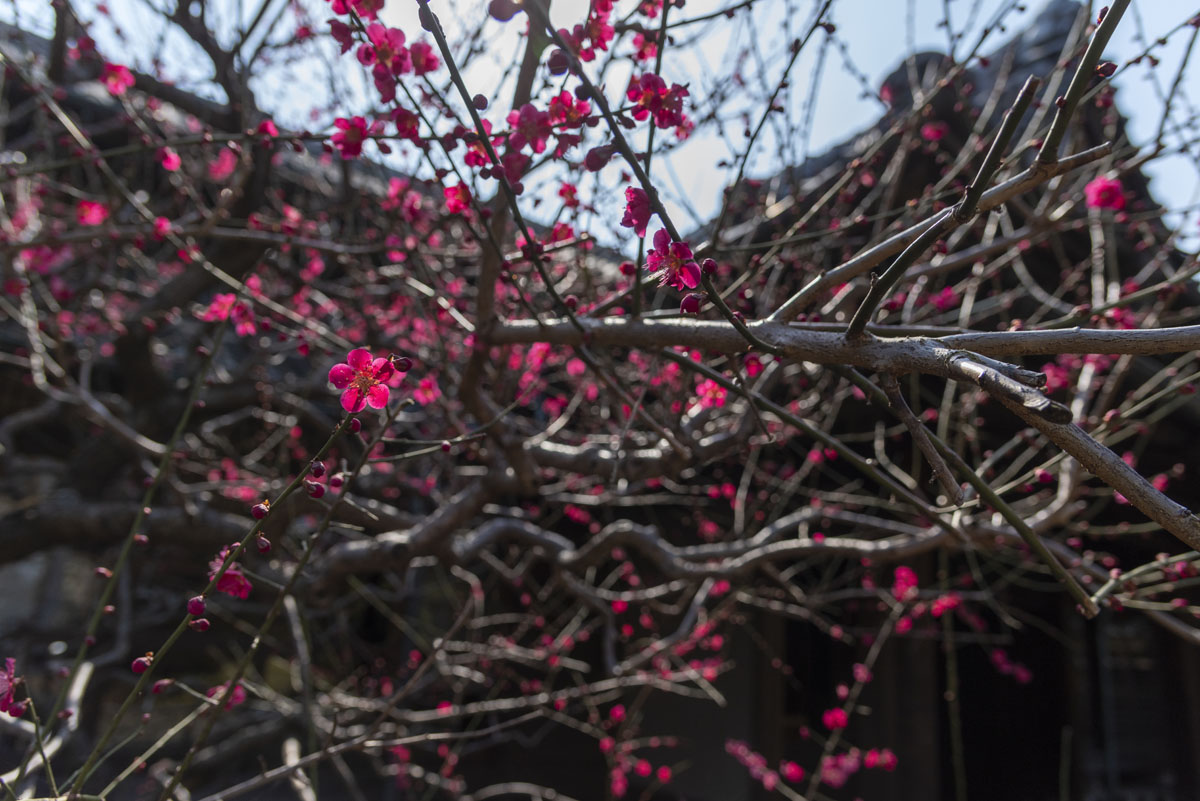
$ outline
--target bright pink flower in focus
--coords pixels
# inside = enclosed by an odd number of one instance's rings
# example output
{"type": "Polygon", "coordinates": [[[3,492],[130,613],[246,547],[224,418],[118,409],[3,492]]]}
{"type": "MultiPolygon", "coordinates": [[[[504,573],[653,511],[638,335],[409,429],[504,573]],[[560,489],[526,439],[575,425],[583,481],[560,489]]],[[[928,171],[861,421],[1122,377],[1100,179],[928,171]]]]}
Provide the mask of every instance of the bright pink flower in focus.
{"type": "Polygon", "coordinates": [[[102,69],[101,79],[111,95],[116,96],[124,95],[126,91],[134,86],[134,77],[127,67],[107,62],[102,69]]]}
{"type": "Polygon", "coordinates": [[[1098,176],[1085,186],[1085,197],[1087,206],[1091,208],[1111,209],[1117,211],[1124,209],[1126,203],[1122,185],[1119,180],[1098,176]]]}
{"type": "Polygon", "coordinates": [[[168,147],[160,148],[159,154],[161,166],[166,170],[173,172],[179,170],[181,166],[181,159],[177,152],[168,147]]]}
{"type": "Polygon", "coordinates": [[[625,189],[625,197],[627,202],[621,226],[632,228],[638,236],[644,236],[649,220],[653,213],[648,194],[643,190],[632,186],[625,189]]]}
{"type": "Polygon", "coordinates": [[[385,382],[394,374],[395,368],[389,359],[381,357],[372,359],[370,351],[364,348],[358,348],[349,352],[346,363],[337,364],[330,370],[329,380],[336,388],[344,390],[341,399],[341,405],[347,412],[354,413],[360,412],[367,405],[375,409],[382,409],[387,405],[390,395],[389,389],[385,382]]]}
{"type": "Polygon", "coordinates": [[[80,200],[76,207],[76,216],[79,223],[88,226],[97,226],[103,224],[109,215],[109,210],[104,204],[86,200],[80,200]]]}
{"type": "Polygon", "coordinates": [[[693,254],[689,246],[683,242],[673,242],[665,229],[659,229],[653,239],[654,249],[647,254],[647,264],[652,272],[662,271],[660,278],[660,286],[669,285],[679,290],[692,289],[700,285],[701,273],[700,268],[693,259],[693,254]]]}

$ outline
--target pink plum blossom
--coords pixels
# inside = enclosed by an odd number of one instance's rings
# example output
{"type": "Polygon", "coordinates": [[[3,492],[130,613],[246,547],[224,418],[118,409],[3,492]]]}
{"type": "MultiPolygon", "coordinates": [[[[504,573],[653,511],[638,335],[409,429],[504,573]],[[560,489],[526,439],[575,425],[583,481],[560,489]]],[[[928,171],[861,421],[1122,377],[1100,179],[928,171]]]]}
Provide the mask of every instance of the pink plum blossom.
{"type": "Polygon", "coordinates": [[[369,350],[362,347],[349,351],[346,363],[337,364],[329,371],[329,380],[336,388],[344,390],[341,399],[341,405],[349,413],[361,412],[368,404],[371,408],[380,409],[385,408],[389,400],[390,392],[385,382],[396,372],[391,360],[381,357],[373,359],[369,350]]]}
{"type": "Polygon", "coordinates": [[[685,242],[673,242],[665,229],[660,229],[653,237],[654,248],[647,255],[647,264],[652,272],[660,272],[660,285],[668,285],[680,290],[693,289],[700,284],[701,272],[699,265],[694,261],[692,251],[685,242]]]}

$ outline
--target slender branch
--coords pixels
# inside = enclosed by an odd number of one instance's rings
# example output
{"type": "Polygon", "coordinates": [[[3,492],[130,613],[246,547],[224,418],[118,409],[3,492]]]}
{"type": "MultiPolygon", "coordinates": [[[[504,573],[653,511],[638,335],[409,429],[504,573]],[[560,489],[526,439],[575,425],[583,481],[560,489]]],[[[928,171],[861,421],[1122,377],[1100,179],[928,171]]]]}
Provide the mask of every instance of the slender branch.
{"type": "MultiPolygon", "coordinates": [[[[1200,349],[1200,325],[1147,330],[1087,329],[954,333],[944,337],[870,337],[850,342],[839,332],[808,327],[764,322],[748,324],[757,336],[772,344],[785,359],[823,364],[844,365],[894,372],[914,370],[949,375],[949,371],[935,364],[954,350],[995,358],[1074,353],[1146,355],[1182,353],[1200,349]]],[[[632,320],[611,317],[599,319],[580,319],[584,334],[564,320],[532,321],[515,319],[496,329],[492,340],[497,344],[544,342],[555,344],[579,344],[586,340],[594,346],[655,347],[684,346],[714,353],[737,353],[747,351],[746,341],[722,322],[677,318],[632,320]]]]}
{"type": "Polygon", "coordinates": [[[1059,104],[1049,130],[1038,153],[1036,161],[1041,165],[1051,165],[1057,162],[1059,149],[1072,116],[1094,77],[1102,53],[1131,0],[1114,0],[1099,24],[1078,66],[1065,95],[1059,104]]]}
{"type": "Polygon", "coordinates": [[[1072,422],[1072,414],[1069,408],[1048,398],[1039,391],[971,358],[971,354],[957,353],[947,359],[948,367],[963,380],[970,381],[989,393],[1002,399],[1011,404],[1018,404],[1024,409],[1050,422],[1063,424],[1072,422]]]}
{"type": "Polygon", "coordinates": [[[1029,76],[1019,92],[1013,104],[1005,113],[999,130],[973,182],[968,188],[964,199],[956,213],[956,218],[960,223],[968,221],[973,215],[986,188],[1001,165],[1001,161],[1015,133],[1016,129],[1028,108],[1040,83],[1036,77],[1029,76]]]}
{"type": "Polygon", "coordinates": [[[952,504],[959,505],[963,502],[963,490],[951,474],[943,458],[931,441],[929,433],[921,422],[916,417],[905,400],[895,376],[885,373],[882,377],[883,387],[893,410],[908,429],[918,447],[929,462],[935,477],[952,504]]]}
{"type": "Polygon", "coordinates": [[[1085,468],[1125,497],[1130,503],[1194,550],[1200,548],[1200,518],[1187,508],[1169,499],[1115,453],[1100,443],[1074,424],[1055,422],[1044,417],[1003,395],[998,395],[998,400],[1060,448],[1075,458],[1085,468]]]}
{"type": "Polygon", "coordinates": [[[845,333],[847,340],[859,339],[865,337],[865,328],[872,319],[880,303],[888,296],[910,266],[938,240],[951,230],[959,225],[957,208],[952,208],[944,211],[918,236],[909,245],[894,261],[883,274],[877,278],[873,276],[868,293],[855,312],[845,333]]]}
{"type": "Polygon", "coordinates": [[[967,190],[961,203],[941,215],[908,246],[878,280],[873,280],[866,296],[852,318],[846,333],[847,338],[861,337],[883,299],[888,296],[910,266],[942,236],[973,218],[985,191],[1001,164],[1002,155],[1007,149],[1020,121],[1031,102],[1039,81],[1031,76],[1026,81],[1013,104],[1005,113],[1001,126],[974,180],[967,190]]]}
{"type": "MultiPolygon", "coordinates": [[[[816,277],[790,298],[766,319],[773,321],[789,320],[802,310],[811,300],[829,288],[864,274],[891,256],[899,253],[939,219],[935,217],[920,222],[872,247],[841,265],[816,277]]],[[[1013,177],[984,192],[979,202],[978,211],[985,212],[997,207],[1058,175],[1064,174],[1112,154],[1112,144],[1106,143],[1050,164],[1035,164],[1013,177]]]]}

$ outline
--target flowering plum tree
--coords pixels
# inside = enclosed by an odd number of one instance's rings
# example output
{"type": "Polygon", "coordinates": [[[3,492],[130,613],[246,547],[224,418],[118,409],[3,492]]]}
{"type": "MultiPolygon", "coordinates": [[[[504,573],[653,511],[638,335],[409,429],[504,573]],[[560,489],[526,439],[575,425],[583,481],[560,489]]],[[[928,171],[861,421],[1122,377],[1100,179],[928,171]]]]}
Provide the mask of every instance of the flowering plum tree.
{"type": "MultiPolygon", "coordinates": [[[[419,26],[397,27],[383,0],[234,4],[195,0],[158,9],[166,36],[184,37],[208,59],[211,79],[193,94],[169,81],[171,66],[103,50],[90,35],[110,9],[56,0],[48,39],[5,30],[3,236],[0,557],[15,576],[43,569],[45,551],[90,567],[87,578],[46,580],[41,610],[6,632],[4,788],[14,797],[211,798],[298,796],[453,798],[906,798],[904,787],[959,800],[990,762],[963,732],[981,671],[1038,692],[1024,644],[1034,628],[1092,631],[1097,619],[1145,619],[1192,643],[1200,527],[1188,483],[1196,458],[1197,262],[1175,217],[1151,201],[1143,169],[1194,141],[1194,115],[1175,120],[1199,21],[1187,19],[1139,57],[1118,66],[1103,55],[1130,2],[1095,13],[1058,1],[1013,45],[998,40],[1026,11],[1004,2],[968,49],[947,15],[953,57],[917,53],[878,88],[882,121],[809,164],[788,163],[801,56],[849,51],[834,21],[840,4],[748,0],[698,12],[681,0],[591,0],[573,28],[553,25],[548,0],[419,1],[419,26]],[[714,219],[689,229],[663,163],[703,135],[728,143],[728,185],[714,219]],[[1188,41],[1160,96],[1161,124],[1153,142],[1132,142],[1110,82],[1188,41]],[[289,125],[266,98],[279,85],[314,85],[313,64],[328,70],[330,98],[312,100],[315,131],[289,125]],[[711,30],[743,33],[717,80],[674,67],[711,30]],[[520,55],[501,76],[470,66],[501,33],[520,43],[520,55]],[[747,178],[769,139],[780,149],[764,179],[747,178]],[[900,696],[925,699],[927,717],[888,712],[900,696]],[[944,749],[920,747],[930,726],[944,733],[944,749]],[[786,15],[788,37],[774,50],[772,26],[786,15]],[[906,653],[928,669],[919,679],[903,668],[906,653]],[[80,615],[51,615],[49,594],[80,615]]],[[[1029,735],[1059,788],[1059,727],[1029,735]]]]}

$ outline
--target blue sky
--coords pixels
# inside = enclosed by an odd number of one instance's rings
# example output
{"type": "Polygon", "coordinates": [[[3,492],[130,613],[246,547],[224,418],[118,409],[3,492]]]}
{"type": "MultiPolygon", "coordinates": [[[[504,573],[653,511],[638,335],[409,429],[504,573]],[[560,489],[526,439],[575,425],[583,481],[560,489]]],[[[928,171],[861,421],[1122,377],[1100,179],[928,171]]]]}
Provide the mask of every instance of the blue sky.
{"type": "MultiPolygon", "coordinates": [[[[831,13],[840,46],[822,49],[816,36],[793,70],[779,129],[770,124],[753,150],[748,175],[764,177],[777,171],[781,163],[820,151],[875,120],[882,109],[877,100],[862,97],[864,84],[846,67],[847,63],[873,88],[913,50],[948,49],[946,28],[939,25],[946,6],[963,42],[973,42],[980,31],[1012,0],[836,0],[831,13]],[[803,123],[808,135],[783,139],[775,135],[803,123]]],[[[759,0],[736,17],[687,28],[688,46],[668,49],[663,71],[668,80],[689,84],[696,99],[728,88],[729,67],[745,54],[750,37],[756,38],[758,56],[744,57],[742,72],[749,87],[773,86],[783,69],[788,43],[802,32],[817,4],[808,0],[759,0]]],[[[156,8],[169,0],[109,0],[105,16],[93,0],[75,0],[82,18],[94,21],[93,34],[107,57],[151,72],[156,56],[165,75],[204,91],[206,60],[180,35],[162,24],[156,8]]],[[[369,87],[354,59],[311,49],[293,62],[266,70],[255,86],[260,102],[285,125],[318,129],[329,124],[337,111],[322,104],[335,90],[353,106],[369,97],[369,87]]],[[[655,167],[655,175],[669,197],[672,213],[684,230],[715,215],[722,189],[733,176],[717,163],[742,154],[741,123],[730,125],[725,138],[714,133],[698,134],[655,167]]],[[[1155,51],[1160,66],[1134,65],[1118,73],[1118,104],[1131,121],[1133,144],[1152,142],[1161,116],[1162,98],[1174,80],[1192,28],[1184,28],[1155,51]]],[[[1121,65],[1199,10],[1173,0],[1134,1],[1107,52],[1121,65]]],[[[1169,208],[1185,212],[1184,232],[1196,231],[1196,205],[1200,200],[1197,160],[1185,155],[1156,160],[1149,168],[1156,197],[1169,208]]],[[[496,89],[496,77],[518,58],[523,16],[507,24],[486,21],[487,48],[464,73],[470,89],[501,98],[508,92],[496,89]]],[[[1195,138],[1198,128],[1192,99],[1200,93],[1200,58],[1195,58],[1181,76],[1167,141],[1195,138]]],[[[486,20],[486,3],[475,0],[431,0],[451,35],[486,20]]],[[[27,29],[47,34],[53,22],[45,0],[17,0],[0,7],[0,18],[12,22],[18,15],[27,29]]],[[[258,8],[250,0],[209,0],[212,24],[227,31],[258,8]]],[[[416,38],[421,34],[414,0],[388,0],[382,19],[416,38]]],[[[584,19],[588,0],[553,0],[552,15],[557,25],[569,26],[584,19]]],[[[689,0],[683,10],[672,10],[672,19],[690,19],[733,4],[735,0],[689,0]]],[[[1028,0],[1029,12],[1004,17],[1010,33],[994,35],[982,49],[993,50],[1043,6],[1041,0],[1028,0]]],[[[300,0],[317,29],[327,30],[328,8],[325,0],[300,0]]],[[[628,65],[615,62],[605,76],[612,97],[628,82],[628,65]]],[[[619,219],[619,198],[600,192],[596,202],[605,220],[619,219]]],[[[756,120],[761,106],[748,91],[741,105],[735,91],[726,108],[743,109],[756,120]]],[[[290,31],[296,24],[288,13],[279,27],[290,31]]],[[[287,1],[272,0],[272,14],[287,1]]],[[[618,15],[631,5],[618,1],[618,15]]]]}

